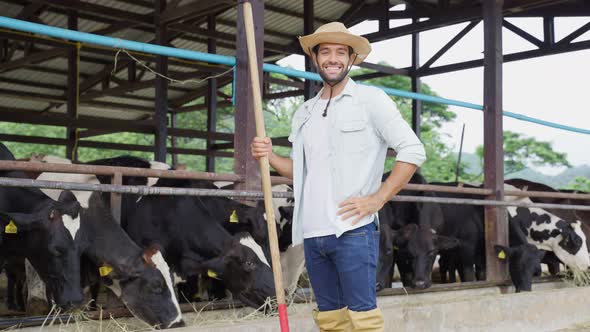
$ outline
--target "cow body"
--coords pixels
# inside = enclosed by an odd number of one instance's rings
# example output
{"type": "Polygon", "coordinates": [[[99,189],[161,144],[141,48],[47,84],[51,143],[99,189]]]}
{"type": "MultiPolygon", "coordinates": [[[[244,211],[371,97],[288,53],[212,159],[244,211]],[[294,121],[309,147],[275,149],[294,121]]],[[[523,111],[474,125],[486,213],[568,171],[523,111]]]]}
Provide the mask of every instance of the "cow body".
{"type": "MultiPolygon", "coordinates": [[[[39,190],[35,188],[0,187],[0,211],[12,211],[8,213],[0,213],[0,225],[4,231],[1,238],[0,251],[2,256],[21,260],[28,259],[37,271],[48,287],[57,305],[63,308],[72,308],[80,306],[83,300],[82,290],[80,284],[80,274],[79,253],[75,245],[74,240],[79,224],[79,215],[74,213],[69,207],[49,198],[39,190]],[[14,223],[14,232],[6,227],[14,223]]],[[[4,145],[0,143],[0,160],[15,160],[14,156],[4,145]]],[[[17,171],[1,171],[0,176],[12,178],[25,178],[24,173],[17,171]]]]}

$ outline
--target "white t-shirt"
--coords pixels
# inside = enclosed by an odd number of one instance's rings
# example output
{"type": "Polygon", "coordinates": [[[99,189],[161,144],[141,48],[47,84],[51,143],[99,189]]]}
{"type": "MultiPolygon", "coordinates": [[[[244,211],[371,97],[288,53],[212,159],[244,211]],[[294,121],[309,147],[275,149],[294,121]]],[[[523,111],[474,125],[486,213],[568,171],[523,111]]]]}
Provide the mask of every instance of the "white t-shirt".
{"type": "MultiPolygon", "coordinates": [[[[302,222],[303,236],[305,238],[324,236],[336,234],[336,230],[333,225],[334,220],[340,219],[337,215],[337,205],[334,201],[332,190],[332,176],[330,171],[329,156],[329,152],[330,108],[327,117],[322,116],[328,100],[319,98],[313,107],[312,114],[302,129],[306,169],[307,174],[303,188],[302,222]]],[[[331,108],[334,101],[332,99],[331,108]]]]}

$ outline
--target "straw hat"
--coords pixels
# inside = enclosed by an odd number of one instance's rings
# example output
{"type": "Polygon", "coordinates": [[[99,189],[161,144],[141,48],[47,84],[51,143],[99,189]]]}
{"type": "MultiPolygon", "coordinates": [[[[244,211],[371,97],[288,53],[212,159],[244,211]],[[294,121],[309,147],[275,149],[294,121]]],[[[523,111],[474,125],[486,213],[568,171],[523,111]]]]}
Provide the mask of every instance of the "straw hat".
{"type": "Polygon", "coordinates": [[[331,22],[321,26],[312,34],[299,37],[299,41],[304,52],[309,56],[311,56],[310,51],[317,45],[323,43],[331,43],[347,45],[352,47],[357,56],[354,64],[361,64],[371,51],[371,47],[369,42],[366,38],[350,33],[348,29],[340,22],[331,22]]]}

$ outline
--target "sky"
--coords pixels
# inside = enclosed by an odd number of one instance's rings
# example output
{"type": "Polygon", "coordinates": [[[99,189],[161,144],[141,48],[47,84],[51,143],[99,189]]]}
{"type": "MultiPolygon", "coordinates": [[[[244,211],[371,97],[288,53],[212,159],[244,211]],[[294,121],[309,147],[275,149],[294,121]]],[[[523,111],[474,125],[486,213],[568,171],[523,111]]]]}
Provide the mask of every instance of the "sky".
{"type": "MultiPolygon", "coordinates": [[[[590,50],[581,51],[506,63],[503,66],[503,106],[504,110],[579,128],[590,129],[590,107],[586,99],[590,92],[590,50]]],[[[569,161],[574,166],[586,164],[590,165],[590,135],[574,133],[504,117],[504,130],[514,131],[539,140],[551,142],[555,151],[566,153],[569,161]]],[[[483,67],[444,74],[423,77],[422,82],[429,85],[441,97],[483,105],[483,67]]],[[[481,111],[449,106],[457,115],[457,119],[441,128],[448,143],[458,151],[462,127],[465,123],[464,151],[473,153],[478,145],[483,144],[483,117],[481,111]]],[[[365,61],[372,63],[384,61],[395,67],[406,67],[411,65],[411,36],[404,36],[399,38],[372,44],[372,52],[365,61]]],[[[480,23],[431,66],[435,66],[483,58],[483,24],[480,23]]],[[[424,63],[468,24],[464,23],[420,33],[420,62],[424,63]]],[[[504,54],[512,53],[537,48],[532,44],[504,28],[503,37],[504,54]]],[[[557,41],[588,22],[590,18],[557,18],[555,22],[555,37],[557,41]]],[[[543,41],[542,19],[532,18],[507,19],[507,20],[543,41]]],[[[358,34],[370,33],[378,30],[377,22],[365,22],[350,28],[351,32],[358,34]]],[[[285,65],[304,70],[303,56],[293,55],[280,61],[280,65],[285,65]]],[[[563,170],[559,168],[540,168],[543,173],[556,174],[563,170]]],[[[574,41],[590,40],[589,31],[574,41]]],[[[403,25],[410,21],[392,21],[389,26],[403,25]]]]}

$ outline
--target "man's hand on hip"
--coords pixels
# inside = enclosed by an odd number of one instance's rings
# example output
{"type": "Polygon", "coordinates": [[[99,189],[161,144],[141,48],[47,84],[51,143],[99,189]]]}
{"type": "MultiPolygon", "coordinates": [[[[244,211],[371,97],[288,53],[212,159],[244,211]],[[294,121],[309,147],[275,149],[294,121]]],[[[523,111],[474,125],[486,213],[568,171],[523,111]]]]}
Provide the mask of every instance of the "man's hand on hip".
{"type": "Polygon", "coordinates": [[[364,197],[350,198],[342,202],[338,205],[339,209],[337,215],[342,217],[342,220],[346,221],[350,218],[355,217],[352,221],[352,225],[354,225],[360,221],[363,218],[377,212],[384,206],[385,202],[382,198],[374,194],[364,197]]]}

